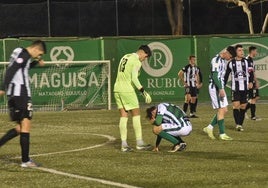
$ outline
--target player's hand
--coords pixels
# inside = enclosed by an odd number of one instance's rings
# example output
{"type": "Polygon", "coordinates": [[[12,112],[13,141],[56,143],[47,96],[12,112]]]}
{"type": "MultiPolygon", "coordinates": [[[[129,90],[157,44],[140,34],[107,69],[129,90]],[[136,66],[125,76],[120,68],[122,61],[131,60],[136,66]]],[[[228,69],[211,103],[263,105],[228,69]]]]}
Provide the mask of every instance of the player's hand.
{"type": "Polygon", "coordinates": [[[143,89],[145,88],[141,88],[140,90],[142,94],[143,98],[144,96],[145,102],[145,103],[150,104],[152,102],[151,95],[150,97],[149,93],[148,93],[143,89]]]}
{"type": "Polygon", "coordinates": [[[197,89],[200,89],[201,88],[203,84],[201,83],[197,84],[196,83],[197,89]]]}
{"type": "Polygon", "coordinates": [[[44,66],[45,64],[44,60],[42,59],[40,59],[39,62],[39,66],[44,66]]]}
{"type": "Polygon", "coordinates": [[[3,96],[5,93],[5,91],[1,90],[0,91],[0,96],[3,96]]]}
{"type": "Polygon", "coordinates": [[[223,99],[226,95],[225,90],[224,89],[220,89],[219,92],[219,96],[221,101],[223,101],[223,99]]]}
{"type": "Polygon", "coordinates": [[[259,89],[260,85],[258,79],[255,83],[256,90],[257,89],[259,89]]]}
{"type": "Polygon", "coordinates": [[[253,87],[253,83],[251,81],[248,85],[248,89],[252,89],[253,87]]]}
{"type": "Polygon", "coordinates": [[[150,104],[152,101],[151,97],[145,90],[142,94],[145,100],[145,103],[150,104]]]}
{"type": "Polygon", "coordinates": [[[155,152],[159,152],[159,148],[158,147],[154,147],[152,151],[155,152]]]}

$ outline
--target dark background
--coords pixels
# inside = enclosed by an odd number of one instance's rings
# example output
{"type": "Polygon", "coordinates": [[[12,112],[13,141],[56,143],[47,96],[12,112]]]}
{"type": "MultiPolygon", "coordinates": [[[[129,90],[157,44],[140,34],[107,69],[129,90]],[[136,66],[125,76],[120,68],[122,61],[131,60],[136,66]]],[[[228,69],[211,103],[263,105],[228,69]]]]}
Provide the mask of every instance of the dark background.
{"type": "MultiPolygon", "coordinates": [[[[72,36],[88,37],[109,36],[128,36],[151,35],[172,35],[168,19],[164,0],[64,0],[0,0],[0,37],[43,36],[61,37],[72,36]]],[[[214,0],[184,0],[184,19],[183,35],[229,34],[240,34],[249,33],[247,17],[243,12],[241,7],[231,8],[234,5],[221,3],[214,0]]],[[[263,22],[268,9],[268,2],[265,2],[251,6],[255,33],[260,33],[263,22]]]]}

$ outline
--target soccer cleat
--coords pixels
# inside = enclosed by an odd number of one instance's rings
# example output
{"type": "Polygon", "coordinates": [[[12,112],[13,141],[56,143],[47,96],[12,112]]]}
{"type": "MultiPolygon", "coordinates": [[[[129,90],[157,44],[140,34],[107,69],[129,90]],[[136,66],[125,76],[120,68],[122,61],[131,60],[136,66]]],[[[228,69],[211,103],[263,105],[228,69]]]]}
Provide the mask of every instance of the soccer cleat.
{"type": "Polygon", "coordinates": [[[203,129],[203,133],[204,131],[209,137],[210,138],[213,140],[215,140],[216,139],[213,134],[213,129],[209,129],[208,127],[204,127],[203,129]]]}
{"type": "Polygon", "coordinates": [[[241,125],[237,125],[236,128],[237,131],[242,131],[240,132],[244,131],[243,127],[241,125]]]}
{"type": "Polygon", "coordinates": [[[185,144],[187,143],[180,143],[180,147],[179,147],[178,151],[182,151],[185,150],[187,145],[185,144]]]}
{"type": "Polygon", "coordinates": [[[124,152],[132,152],[133,150],[131,147],[127,146],[125,147],[121,147],[121,151],[124,152]]]}
{"type": "Polygon", "coordinates": [[[194,114],[190,114],[190,118],[197,118],[199,117],[194,114]]]}
{"type": "Polygon", "coordinates": [[[180,147],[180,144],[175,144],[177,145],[174,145],[172,149],[169,151],[167,151],[173,153],[179,151],[180,147]]]}
{"type": "Polygon", "coordinates": [[[28,162],[23,162],[21,163],[21,167],[26,168],[31,168],[40,166],[40,164],[37,164],[37,163],[30,159],[28,162]]]}
{"type": "Polygon", "coordinates": [[[263,120],[261,118],[254,116],[256,117],[252,117],[251,120],[258,121],[263,120]]]}
{"type": "Polygon", "coordinates": [[[149,144],[145,144],[141,145],[137,145],[136,148],[138,150],[151,150],[152,148],[153,147],[149,144]]]}
{"type": "Polygon", "coordinates": [[[225,134],[220,134],[219,139],[220,137],[220,141],[221,140],[229,141],[234,139],[230,137],[224,133],[225,134]]]}

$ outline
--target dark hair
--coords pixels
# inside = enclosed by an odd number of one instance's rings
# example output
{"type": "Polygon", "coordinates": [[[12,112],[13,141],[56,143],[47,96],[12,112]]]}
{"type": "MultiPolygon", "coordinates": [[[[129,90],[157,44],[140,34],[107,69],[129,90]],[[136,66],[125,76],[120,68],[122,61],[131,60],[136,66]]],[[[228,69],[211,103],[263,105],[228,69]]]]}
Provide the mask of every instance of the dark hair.
{"type": "Polygon", "coordinates": [[[240,44],[236,44],[238,45],[235,45],[235,50],[239,49],[237,48],[242,48],[244,47],[240,44]]]}
{"type": "Polygon", "coordinates": [[[148,45],[141,45],[139,48],[139,50],[143,50],[148,56],[149,58],[152,54],[151,50],[148,45]]]}
{"type": "Polygon", "coordinates": [[[151,118],[152,120],[152,110],[153,112],[156,108],[156,106],[151,106],[151,107],[146,109],[146,118],[150,120],[151,118]]]}
{"type": "Polygon", "coordinates": [[[40,49],[41,50],[45,53],[46,53],[46,45],[44,41],[38,40],[36,40],[32,42],[31,46],[38,46],[40,49]]]}
{"type": "Polygon", "coordinates": [[[236,57],[236,51],[234,47],[233,46],[229,46],[226,48],[226,52],[227,51],[231,54],[233,58],[236,57]]]}
{"type": "Polygon", "coordinates": [[[197,58],[196,57],[195,55],[190,55],[188,58],[189,60],[193,58],[197,58]]]}
{"type": "Polygon", "coordinates": [[[251,46],[248,48],[249,52],[250,53],[258,48],[254,47],[256,46],[251,46]]]}

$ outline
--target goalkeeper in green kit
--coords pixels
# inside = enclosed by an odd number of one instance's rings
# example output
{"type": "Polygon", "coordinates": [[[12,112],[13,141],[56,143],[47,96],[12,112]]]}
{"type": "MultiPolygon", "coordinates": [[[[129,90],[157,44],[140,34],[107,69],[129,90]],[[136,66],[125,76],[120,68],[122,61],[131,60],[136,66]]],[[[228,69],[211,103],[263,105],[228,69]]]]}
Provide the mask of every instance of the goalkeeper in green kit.
{"type": "Polygon", "coordinates": [[[127,130],[128,112],[130,111],[132,115],[133,126],[136,138],[136,150],[147,150],[151,149],[151,145],[145,144],[142,138],[142,130],[141,125],[139,104],[137,96],[135,89],[139,90],[145,99],[145,101],[148,105],[152,100],[149,94],[145,91],[138,78],[140,72],[141,64],[146,58],[150,57],[152,53],[148,45],[141,45],[136,53],[132,53],[124,55],[121,59],[118,68],[117,76],[116,81],[114,87],[114,95],[116,103],[120,113],[120,117],[119,128],[122,142],[121,147],[121,151],[125,152],[129,152],[134,150],[127,144],[127,130]]]}

